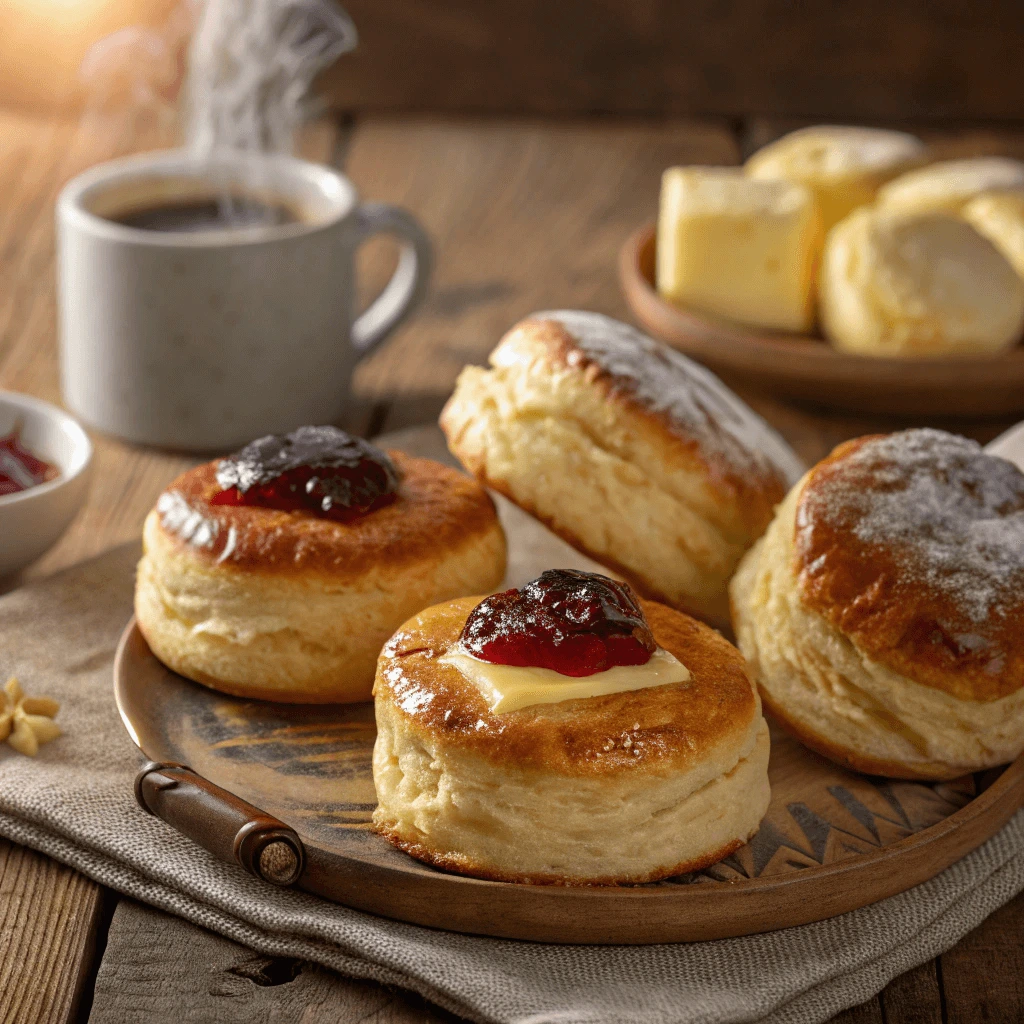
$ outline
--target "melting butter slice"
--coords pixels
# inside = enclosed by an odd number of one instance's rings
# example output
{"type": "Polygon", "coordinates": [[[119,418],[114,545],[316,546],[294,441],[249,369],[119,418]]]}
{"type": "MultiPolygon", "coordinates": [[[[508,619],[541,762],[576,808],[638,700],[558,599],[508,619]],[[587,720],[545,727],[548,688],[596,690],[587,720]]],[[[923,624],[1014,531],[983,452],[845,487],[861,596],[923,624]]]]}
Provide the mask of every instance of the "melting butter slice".
{"type": "Polygon", "coordinates": [[[585,677],[570,677],[549,669],[492,664],[473,657],[456,647],[440,658],[440,662],[455,667],[480,690],[492,713],[503,713],[538,704],[555,703],[689,681],[690,671],[668,651],[659,647],[646,664],[635,666],[619,666],[585,677]]]}

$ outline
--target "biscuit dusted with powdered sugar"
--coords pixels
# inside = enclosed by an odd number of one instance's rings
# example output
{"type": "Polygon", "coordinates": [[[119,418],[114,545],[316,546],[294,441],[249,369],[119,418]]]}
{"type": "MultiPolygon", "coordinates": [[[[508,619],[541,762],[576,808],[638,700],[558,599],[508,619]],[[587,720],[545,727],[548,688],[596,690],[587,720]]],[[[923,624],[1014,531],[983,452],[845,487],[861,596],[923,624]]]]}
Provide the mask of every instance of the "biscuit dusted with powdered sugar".
{"type": "Polygon", "coordinates": [[[986,454],[975,442],[935,430],[912,430],[847,442],[814,468],[786,499],[763,540],[744,559],[731,586],[736,637],[756,674],[766,704],[810,746],[863,771],[905,777],[950,778],[1010,761],[1024,749],[1024,475],[1009,462],[986,454]]]}
{"type": "Polygon", "coordinates": [[[639,591],[719,624],[727,622],[726,585],[741,555],[765,530],[774,508],[804,468],[785,441],[708,370],[628,326],[594,312],[554,311],[535,314],[513,327],[490,356],[491,369],[466,367],[440,420],[452,451],[476,477],[543,521],[577,549],[626,577],[639,591]]]}

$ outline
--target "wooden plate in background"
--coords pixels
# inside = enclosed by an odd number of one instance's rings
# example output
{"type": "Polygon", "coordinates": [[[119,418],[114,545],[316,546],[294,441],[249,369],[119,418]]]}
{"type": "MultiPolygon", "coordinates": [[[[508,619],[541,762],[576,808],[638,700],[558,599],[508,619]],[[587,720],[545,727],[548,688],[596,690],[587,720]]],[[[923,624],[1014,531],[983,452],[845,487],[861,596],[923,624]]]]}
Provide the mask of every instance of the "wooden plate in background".
{"type": "Polygon", "coordinates": [[[787,398],[850,411],[912,417],[930,416],[999,417],[1024,411],[1024,348],[1019,346],[1005,353],[991,356],[909,359],[864,357],[838,352],[816,337],[746,328],[684,309],[663,299],[654,288],[655,250],[655,226],[650,223],[630,236],[619,253],[619,275],[625,297],[639,323],[651,334],[715,370],[754,388],[787,398]]]}
{"type": "MultiPolygon", "coordinates": [[[[930,878],[993,835],[1024,802],[1024,755],[1011,766],[946,783],[926,784],[864,777],[830,763],[773,727],[770,768],[772,804],[754,840],[707,871],[637,887],[569,888],[489,882],[446,874],[399,853],[369,828],[375,800],[370,761],[375,732],[373,705],[326,706],[281,705],[224,696],[174,674],[155,658],[134,623],[128,624],[115,661],[115,696],[129,734],[151,760],[185,762],[202,775],[292,826],[305,842],[309,864],[302,883],[311,891],[359,909],[410,922],[457,931],[539,941],[582,943],[646,943],[714,939],[798,925],[843,913],[894,894],[930,878]]],[[[526,514],[502,500],[499,511],[509,540],[510,572],[505,585],[518,585],[549,567],[594,567],[526,514]]],[[[414,455],[442,456],[444,445],[437,428],[423,428],[385,439],[414,455]]]]}

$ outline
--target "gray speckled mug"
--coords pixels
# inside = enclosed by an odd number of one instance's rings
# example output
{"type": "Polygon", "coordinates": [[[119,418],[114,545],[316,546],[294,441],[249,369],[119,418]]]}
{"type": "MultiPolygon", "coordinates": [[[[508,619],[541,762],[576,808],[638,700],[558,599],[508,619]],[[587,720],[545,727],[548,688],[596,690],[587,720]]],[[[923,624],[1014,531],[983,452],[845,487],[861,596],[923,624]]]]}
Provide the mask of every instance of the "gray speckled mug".
{"type": "Polygon", "coordinates": [[[71,180],[57,201],[58,259],[62,387],[67,405],[88,423],[133,442],[194,451],[225,451],[268,433],[285,431],[306,423],[329,423],[344,413],[355,363],[385,338],[422,299],[429,275],[431,245],[411,215],[387,204],[361,203],[350,180],[332,169],[289,157],[226,154],[201,162],[181,151],[162,151],[101,164],[71,180]],[[263,197],[296,211],[298,220],[288,223],[194,231],[160,231],[128,226],[113,219],[126,208],[207,198],[225,189],[263,197]],[[355,252],[361,241],[378,232],[393,234],[403,241],[401,257],[390,283],[364,313],[354,317],[355,252]]]}

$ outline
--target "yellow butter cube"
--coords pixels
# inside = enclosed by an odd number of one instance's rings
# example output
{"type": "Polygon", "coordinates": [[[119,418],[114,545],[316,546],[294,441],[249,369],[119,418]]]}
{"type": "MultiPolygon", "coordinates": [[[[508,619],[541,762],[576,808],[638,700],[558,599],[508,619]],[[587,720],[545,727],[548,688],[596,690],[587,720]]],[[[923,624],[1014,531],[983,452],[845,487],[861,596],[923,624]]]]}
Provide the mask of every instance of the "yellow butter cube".
{"type": "Polygon", "coordinates": [[[781,179],[804,185],[814,193],[826,232],[856,208],[872,202],[879,188],[893,178],[921,165],[926,157],[926,147],[917,137],[903,132],[865,127],[824,125],[799,129],[761,148],[747,160],[744,170],[749,176],[761,179],[781,179]]]}
{"type": "Polygon", "coordinates": [[[813,196],[807,188],[782,180],[757,180],[746,177],[740,169],[704,167],[674,167],[663,174],[657,241],[657,288],[662,296],[680,305],[745,324],[782,330],[807,331],[814,320],[813,286],[815,267],[822,243],[821,221],[813,196]]]}

